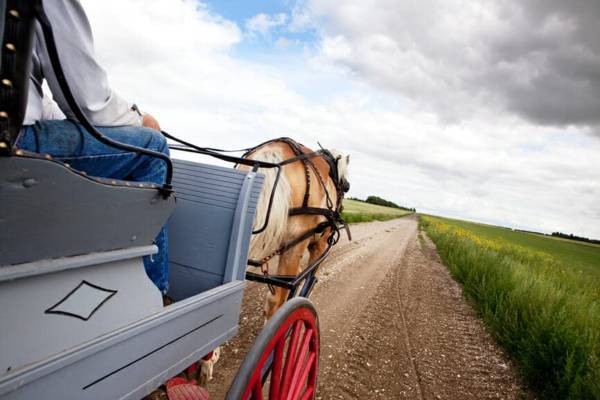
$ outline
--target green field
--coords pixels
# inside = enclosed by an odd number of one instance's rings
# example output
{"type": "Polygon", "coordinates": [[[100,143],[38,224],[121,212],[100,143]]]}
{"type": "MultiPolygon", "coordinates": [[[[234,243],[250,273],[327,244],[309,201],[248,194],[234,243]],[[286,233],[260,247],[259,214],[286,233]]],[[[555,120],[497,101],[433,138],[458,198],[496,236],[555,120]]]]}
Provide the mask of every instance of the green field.
{"type": "Polygon", "coordinates": [[[583,270],[587,273],[596,274],[600,279],[600,245],[531,233],[516,231],[500,227],[459,220],[444,218],[443,220],[453,225],[470,231],[479,237],[492,240],[499,239],[518,246],[522,246],[534,251],[546,253],[561,262],[574,268],[579,268],[583,270]]]}
{"type": "Polygon", "coordinates": [[[430,216],[421,216],[421,226],[435,243],[440,256],[455,278],[463,285],[464,293],[472,302],[490,331],[516,362],[526,383],[543,399],[600,399],[600,246],[520,232],[498,227],[430,216]]]}
{"type": "Polygon", "coordinates": [[[412,213],[411,211],[372,204],[355,200],[343,199],[343,210],[342,215],[345,221],[349,223],[364,222],[375,221],[373,220],[384,221],[401,217],[412,213]]]}

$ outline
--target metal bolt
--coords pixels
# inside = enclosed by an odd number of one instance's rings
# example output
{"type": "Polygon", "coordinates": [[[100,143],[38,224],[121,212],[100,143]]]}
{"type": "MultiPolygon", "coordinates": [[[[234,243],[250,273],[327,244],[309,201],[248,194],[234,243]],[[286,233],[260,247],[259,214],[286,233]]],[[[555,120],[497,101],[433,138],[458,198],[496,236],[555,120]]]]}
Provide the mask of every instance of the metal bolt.
{"type": "Polygon", "coordinates": [[[4,111],[0,111],[0,119],[8,119],[8,113],[7,113],[4,111]]]}
{"type": "Polygon", "coordinates": [[[12,81],[8,79],[4,78],[6,79],[2,79],[2,81],[1,81],[4,86],[8,87],[12,87],[12,81]]]}
{"type": "Polygon", "coordinates": [[[7,149],[8,147],[7,143],[3,141],[1,142],[0,143],[0,149],[7,149]]]}
{"type": "Polygon", "coordinates": [[[6,43],[5,46],[8,50],[12,51],[16,51],[16,48],[14,44],[10,43],[6,43]]]}
{"type": "Polygon", "coordinates": [[[44,158],[48,160],[52,160],[52,158],[49,154],[45,154],[44,157],[44,158]]]}
{"type": "Polygon", "coordinates": [[[22,150],[18,150],[14,153],[18,156],[22,156],[24,154],[22,150]]]}
{"type": "Polygon", "coordinates": [[[20,15],[18,11],[13,9],[11,9],[10,11],[9,9],[9,14],[14,17],[16,18],[20,18],[20,15]]]}

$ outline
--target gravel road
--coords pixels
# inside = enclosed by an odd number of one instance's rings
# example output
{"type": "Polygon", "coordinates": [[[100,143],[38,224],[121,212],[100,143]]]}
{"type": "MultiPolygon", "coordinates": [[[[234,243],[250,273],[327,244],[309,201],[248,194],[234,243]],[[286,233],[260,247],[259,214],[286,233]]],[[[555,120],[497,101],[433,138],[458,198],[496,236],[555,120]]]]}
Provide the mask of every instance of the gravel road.
{"type": "MultiPolygon", "coordinates": [[[[426,238],[418,240],[416,218],[411,216],[390,221],[358,224],[352,227],[353,241],[341,240],[321,269],[320,281],[311,297],[319,311],[321,330],[321,349],[318,399],[519,399],[523,394],[515,369],[494,343],[471,307],[464,299],[460,288],[441,263],[432,243],[426,238]]],[[[266,288],[250,282],[245,295],[239,335],[224,347],[221,360],[215,367],[215,379],[208,384],[212,399],[222,399],[241,361],[263,324],[262,309],[266,288]]]]}

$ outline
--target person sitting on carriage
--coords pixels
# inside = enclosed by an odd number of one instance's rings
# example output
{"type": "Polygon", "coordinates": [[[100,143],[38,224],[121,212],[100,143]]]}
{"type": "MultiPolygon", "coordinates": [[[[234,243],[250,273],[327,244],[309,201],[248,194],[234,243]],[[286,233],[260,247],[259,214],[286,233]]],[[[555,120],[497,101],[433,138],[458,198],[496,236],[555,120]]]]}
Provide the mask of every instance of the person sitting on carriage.
{"type": "MultiPolygon", "coordinates": [[[[166,178],[166,167],[163,160],[114,148],[102,143],[89,134],[83,126],[77,122],[65,99],[53,70],[40,25],[36,24],[35,30],[28,100],[23,128],[14,146],[24,150],[48,155],[92,176],[114,179],[163,184],[166,178]],[[66,118],[55,119],[58,113],[52,110],[51,103],[44,95],[42,84],[45,79],[58,106],[66,118]]],[[[107,137],[119,142],[163,153],[169,156],[169,149],[156,119],[149,114],[144,114],[116,93],[109,84],[106,73],[95,57],[91,27],[83,8],[78,0],[44,1],[44,9],[52,25],[63,68],[77,102],[89,120],[107,137]]],[[[160,250],[155,256],[144,258],[144,264],[149,277],[164,295],[168,289],[168,263],[166,227],[163,227],[154,242],[160,250]]]]}

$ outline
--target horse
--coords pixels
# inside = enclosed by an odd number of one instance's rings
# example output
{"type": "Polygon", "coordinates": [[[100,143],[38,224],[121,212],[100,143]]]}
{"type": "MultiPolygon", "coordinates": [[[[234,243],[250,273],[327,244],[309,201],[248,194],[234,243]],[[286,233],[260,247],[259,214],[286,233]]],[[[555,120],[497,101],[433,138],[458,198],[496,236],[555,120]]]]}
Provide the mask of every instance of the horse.
{"type": "MultiPolygon", "coordinates": [[[[259,168],[259,172],[264,174],[264,183],[257,206],[253,229],[261,232],[253,235],[249,247],[249,260],[264,260],[263,267],[277,254],[279,258],[277,266],[273,268],[268,268],[268,273],[279,275],[297,275],[300,271],[302,258],[307,248],[309,252],[309,265],[321,256],[327,247],[335,221],[331,220],[333,214],[339,217],[343,195],[349,190],[348,171],[349,155],[343,155],[336,150],[321,150],[316,152],[287,137],[268,141],[249,150],[244,154],[243,158],[277,164],[283,163],[279,180],[275,168],[259,168]],[[321,225],[327,227],[299,241],[281,253],[282,246],[303,237],[305,233],[321,225]],[[327,215],[301,213],[307,207],[327,211],[327,215]],[[300,213],[292,212],[299,209],[300,213]],[[274,187],[272,202],[271,195],[274,187]]],[[[271,318],[287,299],[290,290],[274,287],[268,296],[264,308],[265,321],[271,318]]],[[[199,362],[199,383],[204,387],[212,378],[214,364],[219,360],[220,348],[217,348],[199,362]]],[[[241,170],[247,170],[253,167],[239,164],[237,168],[241,170]]]]}
{"type": "MultiPolygon", "coordinates": [[[[282,138],[269,141],[252,149],[243,156],[247,159],[264,161],[275,164],[283,163],[279,180],[276,185],[277,169],[260,168],[259,170],[265,177],[263,188],[257,207],[254,225],[255,230],[264,225],[271,202],[271,207],[266,228],[252,237],[249,250],[249,260],[261,260],[263,272],[270,274],[294,276],[301,272],[301,262],[306,249],[309,253],[308,266],[321,256],[326,249],[336,222],[332,220],[332,214],[340,218],[341,204],[344,193],[349,190],[348,169],[350,157],[335,150],[322,149],[316,152],[289,138],[282,138]],[[269,259],[279,256],[277,265],[268,265],[269,259]],[[275,189],[273,200],[269,202],[274,185],[275,189]],[[316,231],[312,234],[308,233],[312,229],[316,231]],[[311,208],[312,213],[305,212],[311,208]]],[[[289,290],[279,287],[272,287],[264,306],[265,321],[272,317],[288,298],[289,290]]],[[[240,170],[251,168],[246,166],[239,166],[240,170]]]]}

